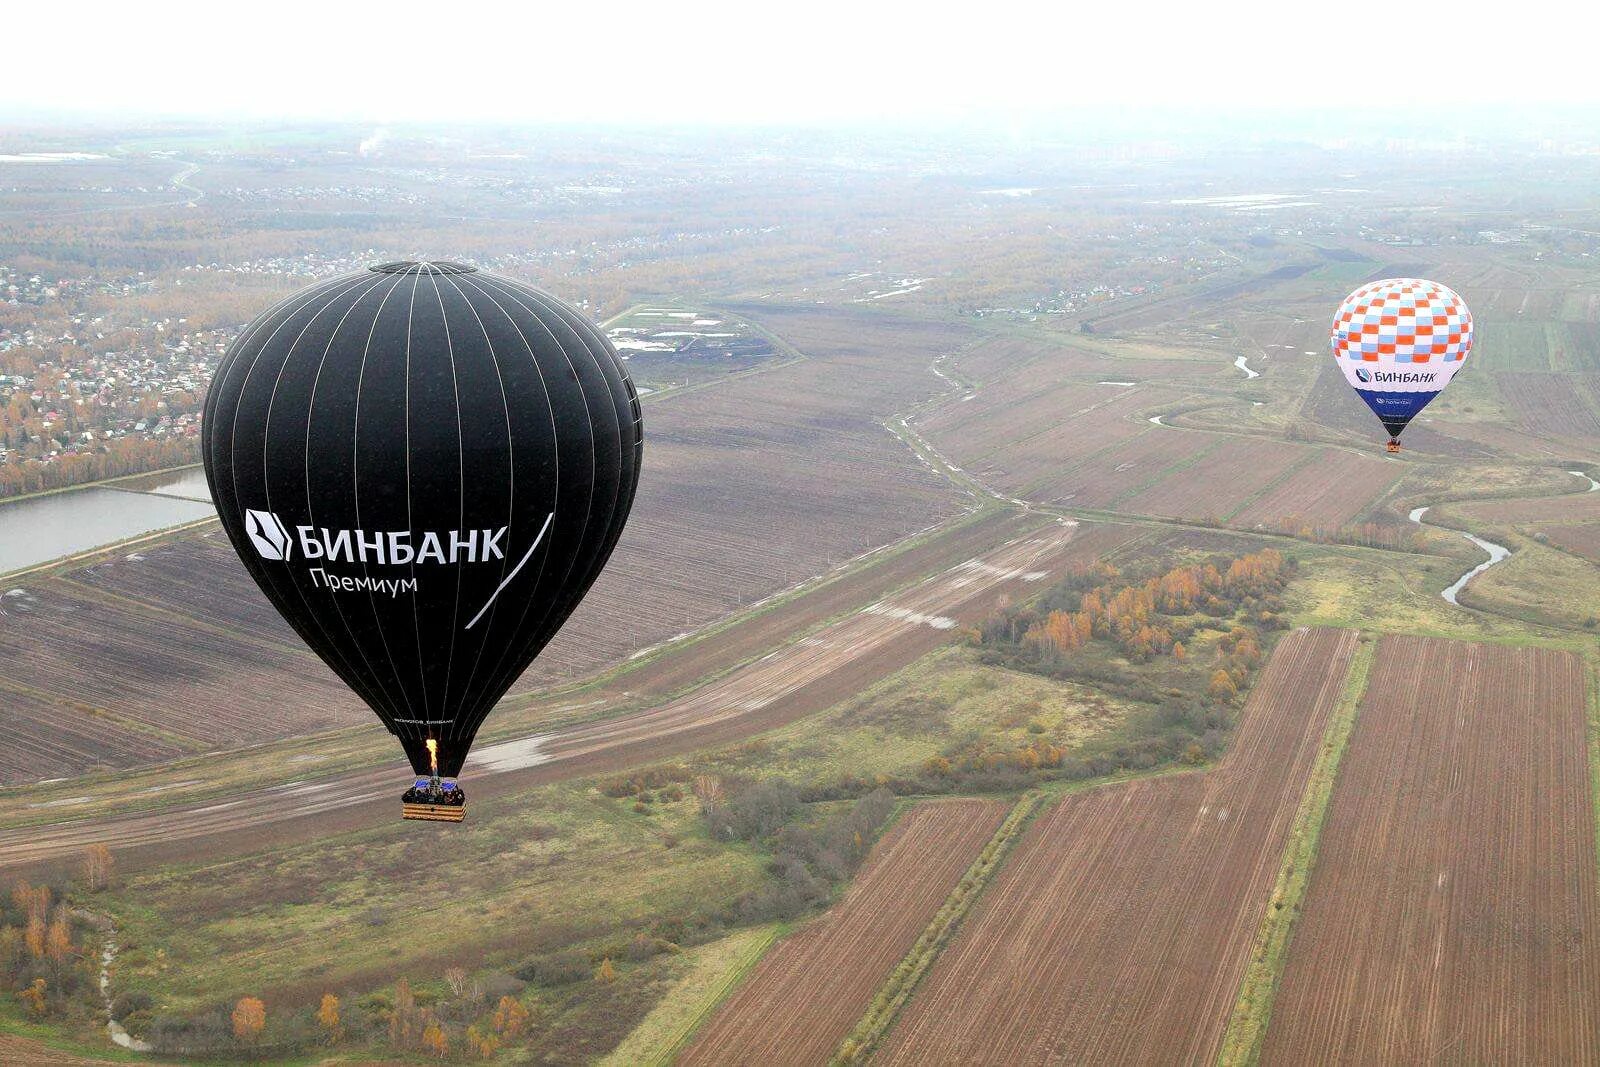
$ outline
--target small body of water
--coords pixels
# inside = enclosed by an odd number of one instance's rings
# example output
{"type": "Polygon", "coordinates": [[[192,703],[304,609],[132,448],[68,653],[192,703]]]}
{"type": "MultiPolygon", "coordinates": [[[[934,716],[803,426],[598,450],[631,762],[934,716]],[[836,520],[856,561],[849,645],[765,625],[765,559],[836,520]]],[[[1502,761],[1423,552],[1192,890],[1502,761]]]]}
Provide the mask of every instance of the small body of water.
{"type": "Polygon", "coordinates": [[[117,483],[123,489],[208,502],[212,499],[203,467],[195,466],[172,471],[167,471],[125,480],[117,483]]]}
{"type": "Polygon", "coordinates": [[[1572,470],[1567,472],[1587,482],[1589,487],[1588,491],[1592,492],[1600,490],[1600,481],[1597,481],[1582,470],[1572,470]]]}
{"type": "Polygon", "coordinates": [[[215,516],[215,510],[209,502],[153,492],[133,492],[101,487],[91,487],[0,504],[0,575],[186,523],[215,516]]]}
{"type": "Polygon", "coordinates": [[[1260,376],[1259,372],[1254,370],[1248,366],[1246,355],[1240,355],[1235,359],[1234,366],[1245,373],[1247,380],[1256,378],[1260,376]]]}
{"type": "MultiPolygon", "coordinates": [[[[1475,577],[1507,558],[1511,554],[1508,548],[1464,532],[1457,531],[1463,537],[1470,541],[1488,554],[1488,559],[1465,573],[1441,593],[1442,597],[1451,604],[1459,606],[1458,594],[1475,577]]],[[[1413,509],[1408,515],[1409,520],[1417,524],[1422,525],[1424,515],[1429,509],[1428,505],[1413,509]]]]}

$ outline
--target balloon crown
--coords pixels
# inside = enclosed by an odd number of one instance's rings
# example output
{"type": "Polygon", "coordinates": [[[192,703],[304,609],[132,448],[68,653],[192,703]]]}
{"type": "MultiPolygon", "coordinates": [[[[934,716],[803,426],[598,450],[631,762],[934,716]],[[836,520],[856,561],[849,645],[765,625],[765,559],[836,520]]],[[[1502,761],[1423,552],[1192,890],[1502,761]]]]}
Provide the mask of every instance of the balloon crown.
{"type": "Polygon", "coordinates": [[[375,273],[397,275],[458,275],[476,273],[477,268],[471,266],[445,261],[396,261],[371,266],[369,270],[375,273]]]}

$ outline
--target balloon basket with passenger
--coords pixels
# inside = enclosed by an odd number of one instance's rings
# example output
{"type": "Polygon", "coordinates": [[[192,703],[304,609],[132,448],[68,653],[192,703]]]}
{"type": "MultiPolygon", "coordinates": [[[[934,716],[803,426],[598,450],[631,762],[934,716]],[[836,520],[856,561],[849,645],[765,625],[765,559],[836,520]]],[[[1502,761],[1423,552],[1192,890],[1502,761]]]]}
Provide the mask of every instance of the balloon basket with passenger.
{"type": "Polygon", "coordinates": [[[402,812],[404,820],[461,822],[465,815],[465,794],[456,783],[434,777],[418,779],[402,796],[402,812]]]}
{"type": "Polygon", "coordinates": [[[465,815],[465,793],[456,782],[443,779],[438,774],[436,741],[429,739],[427,745],[431,763],[431,774],[427,777],[418,777],[402,796],[402,814],[404,820],[455,822],[461,822],[465,815]]]}

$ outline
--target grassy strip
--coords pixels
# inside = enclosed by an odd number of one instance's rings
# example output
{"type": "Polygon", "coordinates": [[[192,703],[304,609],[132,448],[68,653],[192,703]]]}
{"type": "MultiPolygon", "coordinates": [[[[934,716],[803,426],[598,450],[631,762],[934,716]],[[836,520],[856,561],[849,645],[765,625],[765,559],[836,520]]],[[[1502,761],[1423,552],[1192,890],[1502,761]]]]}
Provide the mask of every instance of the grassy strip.
{"type": "Polygon", "coordinates": [[[992,510],[995,505],[990,502],[1000,502],[998,506],[1014,507],[1007,496],[991,488],[969,474],[956,468],[908,425],[908,418],[884,420],[882,425],[931,468],[931,472],[948,480],[957,488],[976,498],[980,508],[992,510]]]}
{"type": "Polygon", "coordinates": [[[1341,699],[1331,718],[1292,827],[1277,881],[1261,924],[1217,1062],[1224,1067],[1257,1064],[1278,985],[1315,862],[1319,842],[1337,774],[1355,724],[1359,702],[1366,689],[1377,642],[1364,640],[1352,660],[1341,699]]]}
{"type": "MultiPolygon", "coordinates": [[[[682,639],[665,641],[638,652],[592,676],[528,694],[507,696],[498,707],[509,710],[555,697],[564,698],[588,694],[660,658],[689,649],[728,630],[772,612],[800,598],[829,587],[993,516],[1001,509],[992,507],[959,514],[898,540],[880,546],[829,571],[779,591],[738,612],[712,621],[682,639]]],[[[810,634],[876,600],[904,591],[950,568],[936,566],[873,598],[864,599],[862,604],[815,623],[803,633],[798,632],[777,642],[781,645],[810,634]]],[[[766,655],[770,648],[720,672],[703,676],[682,690],[656,697],[660,701],[675,699],[766,655]]],[[[496,740],[489,734],[480,735],[477,744],[496,740]]],[[[521,728],[508,732],[506,736],[517,736],[521,728]]],[[[986,552],[1001,544],[997,540],[986,552]]],[[[573,722],[595,721],[593,717],[573,722]]]]}
{"type": "Polygon", "coordinates": [[[1019,800],[911,949],[880,989],[865,1013],[842,1043],[832,1060],[835,1066],[859,1062],[867,1056],[886,1033],[901,1009],[998,869],[1043,799],[1039,792],[1029,792],[1019,800]]]}
{"type": "Polygon", "coordinates": [[[787,932],[788,924],[774,924],[729,935],[729,939],[743,942],[732,947],[732,963],[719,973],[701,974],[691,971],[613,1052],[600,1061],[599,1067],[621,1067],[628,1064],[639,1064],[648,1067],[665,1067],[676,1059],[703,1025],[750,972],[781,935],[787,932]]]}

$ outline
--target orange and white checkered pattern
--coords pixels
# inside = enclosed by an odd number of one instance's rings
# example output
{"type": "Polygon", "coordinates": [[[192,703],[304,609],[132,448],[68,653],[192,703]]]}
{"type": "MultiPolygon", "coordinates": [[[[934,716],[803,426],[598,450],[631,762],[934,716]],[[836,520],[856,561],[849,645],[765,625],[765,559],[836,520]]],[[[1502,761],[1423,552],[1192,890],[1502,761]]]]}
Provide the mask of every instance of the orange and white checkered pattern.
{"type": "Polygon", "coordinates": [[[1387,279],[1362,286],[1345,299],[1332,321],[1331,342],[1334,357],[1374,363],[1447,363],[1463,361],[1473,344],[1473,320],[1468,307],[1454,291],[1438,283],[1419,279],[1387,279]]]}

